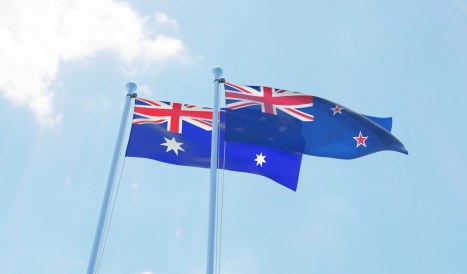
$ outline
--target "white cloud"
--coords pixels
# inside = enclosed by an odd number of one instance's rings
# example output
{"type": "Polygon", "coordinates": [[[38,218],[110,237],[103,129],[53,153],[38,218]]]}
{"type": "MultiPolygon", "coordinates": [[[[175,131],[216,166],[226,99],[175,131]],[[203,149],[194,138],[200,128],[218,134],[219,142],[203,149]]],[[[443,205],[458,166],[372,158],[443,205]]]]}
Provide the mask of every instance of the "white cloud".
{"type": "Polygon", "coordinates": [[[174,29],[178,29],[178,24],[175,19],[170,18],[167,14],[161,13],[157,13],[155,16],[156,23],[162,24],[166,24],[174,28],[174,29]]]}
{"type": "Polygon", "coordinates": [[[153,272],[149,271],[146,271],[137,273],[138,274],[153,274],[153,272]]]}
{"type": "MultiPolygon", "coordinates": [[[[184,46],[181,40],[162,35],[150,35],[147,25],[149,21],[147,17],[142,16],[129,7],[128,3],[114,0],[38,0],[34,1],[24,0],[1,1],[0,20],[0,94],[5,98],[16,105],[27,106],[34,114],[41,124],[52,127],[60,124],[61,114],[56,113],[53,105],[54,93],[49,87],[55,79],[61,63],[86,59],[99,52],[112,52],[128,63],[136,61],[143,61],[147,64],[161,63],[180,57],[184,51],[184,46]]],[[[176,21],[165,15],[157,14],[156,21],[177,25],[176,21]]]]}

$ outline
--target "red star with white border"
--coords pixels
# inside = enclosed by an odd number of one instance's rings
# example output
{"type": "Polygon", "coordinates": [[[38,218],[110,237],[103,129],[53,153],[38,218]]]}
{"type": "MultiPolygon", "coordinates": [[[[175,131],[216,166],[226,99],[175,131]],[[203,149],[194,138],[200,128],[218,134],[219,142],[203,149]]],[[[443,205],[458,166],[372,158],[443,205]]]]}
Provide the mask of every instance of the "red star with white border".
{"type": "Polygon", "coordinates": [[[367,135],[366,137],[362,135],[361,130],[358,137],[353,137],[357,142],[356,148],[357,146],[357,148],[361,145],[363,145],[365,148],[366,146],[365,142],[368,137],[367,135]]]}
{"type": "Polygon", "coordinates": [[[333,110],[333,115],[335,115],[337,113],[342,114],[342,113],[341,111],[345,108],[342,108],[337,105],[333,108],[330,109],[333,110]]]}

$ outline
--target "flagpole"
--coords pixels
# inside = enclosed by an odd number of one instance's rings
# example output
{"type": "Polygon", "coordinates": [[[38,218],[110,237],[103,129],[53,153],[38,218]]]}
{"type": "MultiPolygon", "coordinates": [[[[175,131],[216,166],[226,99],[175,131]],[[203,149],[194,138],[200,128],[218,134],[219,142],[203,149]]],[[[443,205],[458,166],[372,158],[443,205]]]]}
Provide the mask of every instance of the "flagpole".
{"type": "Polygon", "coordinates": [[[87,271],[87,274],[95,274],[97,270],[96,268],[97,258],[101,249],[102,242],[102,238],[104,231],[104,226],[107,219],[107,215],[109,210],[111,195],[114,184],[118,160],[121,153],[122,143],[124,133],[124,129],[127,122],[129,109],[131,101],[131,99],[136,97],[138,95],[136,93],[137,87],[136,83],[132,82],[128,82],[126,85],[127,93],[124,108],[122,115],[121,122],[118,134],[108,178],[104,196],[97,227],[96,229],[94,241],[90,258],[87,271]]]}
{"type": "Polygon", "coordinates": [[[209,211],[208,237],[207,248],[207,257],[206,274],[214,274],[214,255],[215,233],[215,220],[217,192],[217,179],[218,157],[218,144],[219,122],[219,93],[220,85],[223,81],[222,77],[223,71],[221,67],[216,66],[212,70],[214,77],[214,93],[213,116],[212,138],[211,143],[211,154],[210,177],[210,188],[209,211]]]}

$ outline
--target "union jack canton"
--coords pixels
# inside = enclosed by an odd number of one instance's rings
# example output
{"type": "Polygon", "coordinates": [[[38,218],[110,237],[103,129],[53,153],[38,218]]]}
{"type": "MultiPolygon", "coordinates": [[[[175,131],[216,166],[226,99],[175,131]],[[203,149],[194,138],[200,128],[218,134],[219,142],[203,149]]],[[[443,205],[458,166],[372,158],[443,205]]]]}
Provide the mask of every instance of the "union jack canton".
{"type": "Polygon", "coordinates": [[[277,109],[287,114],[304,122],[309,122],[314,121],[314,117],[312,114],[305,112],[304,108],[309,108],[313,106],[313,97],[309,95],[282,89],[278,89],[264,86],[242,86],[229,83],[225,83],[225,94],[227,102],[226,108],[232,110],[254,106],[260,106],[262,113],[274,115],[278,115],[277,109]]]}
{"type": "Polygon", "coordinates": [[[182,126],[184,121],[194,125],[207,131],[212,131],[212,109],[206,107],[202,107],[189,104],[184,104],[173,102],[168,102],[144,99],[142,98],[136,98],[135,103],[134,112],[135,116],[133,120],[133,124],[160,124],[167,123],[167,130],[174,133],[182,133],[182,126]]]}

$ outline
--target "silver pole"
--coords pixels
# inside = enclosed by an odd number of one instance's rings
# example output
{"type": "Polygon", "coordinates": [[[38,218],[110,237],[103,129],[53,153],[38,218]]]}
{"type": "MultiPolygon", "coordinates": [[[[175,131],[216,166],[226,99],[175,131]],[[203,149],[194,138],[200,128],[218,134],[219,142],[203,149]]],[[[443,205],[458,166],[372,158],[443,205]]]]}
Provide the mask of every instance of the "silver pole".
{"type": "Polygon", "coordinates": [[[208,237],[207,250],[207,257],[206,274],[214,274],[214,255],[215,233],[215,220],[217,192],[217,179],[218,157],[218,142],[219,120],[219,90],[222,80],[221,78],[223,71],[221,67],[214,67],[212,71],[214,78],[214,94],[213,117],[212,137],[211,144],[211,154],[210,177],[210,188],[209,211],[208,237]]]}
{"type": "Polygon", "coordinates": [[[128,117],[128,113],[131,101],[131,99],[136,97],[137,85],[133,82],[128,82],[126,86],[127,92],[124,108],[122,115],[121,122],[115,147],[112,161],[102,205],[96,231],[92,250],[87,270],[87,274],[95,274],[97,270],[96,268],[97,258],[101,249],[102,242],[102,238],[104,231],[104,227],[107,217],[109,209],[110,203],[111,194],[114,184],[118,160],[121,153],[122,142],[124,133],[124,129],[127,122],[128,117]]]}

